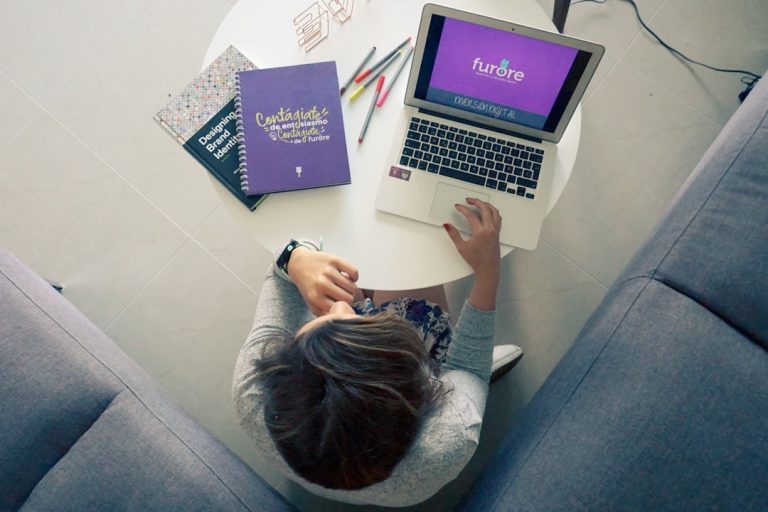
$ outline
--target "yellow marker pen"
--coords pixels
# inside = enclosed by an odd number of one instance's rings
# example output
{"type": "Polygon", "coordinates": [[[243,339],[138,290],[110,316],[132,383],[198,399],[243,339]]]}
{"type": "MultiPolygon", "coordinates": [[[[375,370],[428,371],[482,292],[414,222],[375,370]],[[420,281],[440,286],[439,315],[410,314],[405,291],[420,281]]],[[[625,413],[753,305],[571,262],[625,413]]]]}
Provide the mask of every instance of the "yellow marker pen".
{"type": "Polygon", "coordinates": [[[388,67],[402,54],[402,50],[399,50],[391,56],[380,68],[376,73],[372,76],[361,86],[353,92],[350,96],[350,101],[355,100],[365,89],[369,85],[379,78],[383,72],[388,67]]]}

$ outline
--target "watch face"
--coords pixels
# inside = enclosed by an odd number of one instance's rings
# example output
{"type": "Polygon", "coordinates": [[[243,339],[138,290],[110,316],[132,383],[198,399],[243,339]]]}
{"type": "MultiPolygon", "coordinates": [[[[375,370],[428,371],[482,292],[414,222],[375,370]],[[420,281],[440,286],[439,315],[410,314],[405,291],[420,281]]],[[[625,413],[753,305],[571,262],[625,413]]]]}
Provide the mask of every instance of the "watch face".
{"type": "Polygon", "coordinates": [[[277,261],[277,266],[282,270],[287,273],[287,265],[289,261],[292,252],[298,244],[298,242],[294,240],[290,240],[280,255],[277,261]]]}

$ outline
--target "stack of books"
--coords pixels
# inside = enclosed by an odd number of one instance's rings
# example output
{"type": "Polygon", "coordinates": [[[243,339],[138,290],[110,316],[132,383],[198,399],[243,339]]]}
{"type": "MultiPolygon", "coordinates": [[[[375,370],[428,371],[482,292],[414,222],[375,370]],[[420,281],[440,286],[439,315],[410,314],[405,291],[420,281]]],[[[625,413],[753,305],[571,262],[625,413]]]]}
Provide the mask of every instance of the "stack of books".
{"type": "Polygon", "coordinates": [[[231,46],[155,115],[155,119],[193,156],[202,164],[249,209],[254,210],[269,193],[346,184],[350,183],[350,172],[335,62],[325,62],[265,69],[259,69],[235,48],[231,46]]]}

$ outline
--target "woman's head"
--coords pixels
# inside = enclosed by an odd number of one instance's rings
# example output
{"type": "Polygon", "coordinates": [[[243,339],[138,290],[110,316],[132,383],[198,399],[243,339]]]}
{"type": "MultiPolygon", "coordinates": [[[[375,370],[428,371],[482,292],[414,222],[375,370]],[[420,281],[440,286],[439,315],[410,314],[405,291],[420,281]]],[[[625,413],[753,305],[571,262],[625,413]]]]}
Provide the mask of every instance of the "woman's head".
{"type": "Polygon", "coordinates": [[[361,317],[336,305],[326,318],[320,317],[300,329],[295,338],[284,340],[255,366],[266,389],[265,418],[269,431],[282,456],[295,472],[307,480],[328,488],[358,489],[386,479],[414,440],[422,417],[429,406],[437,400],[441,392],[439,381],[432,377],[429,355],[419,334],[402,319],[387,315],[361,317]]]}

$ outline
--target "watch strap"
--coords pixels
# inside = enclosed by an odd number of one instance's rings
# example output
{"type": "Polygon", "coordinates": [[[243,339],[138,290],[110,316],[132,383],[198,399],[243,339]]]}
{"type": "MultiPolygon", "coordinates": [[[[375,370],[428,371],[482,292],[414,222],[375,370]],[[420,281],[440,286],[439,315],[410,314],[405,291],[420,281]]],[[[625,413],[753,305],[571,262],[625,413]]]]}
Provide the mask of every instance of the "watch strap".
{"type": "Polygon", "coordinates": [[[290,239],[283,247],[276,252],[273,261],[273,269],[279,276],[286,280],[291,281],[288,271],[288,264],[294,250],[299,247],[304,247],[310,250],[316,251],[320,251],[318,244],[311,240],[305,239],[290,239]]]}

